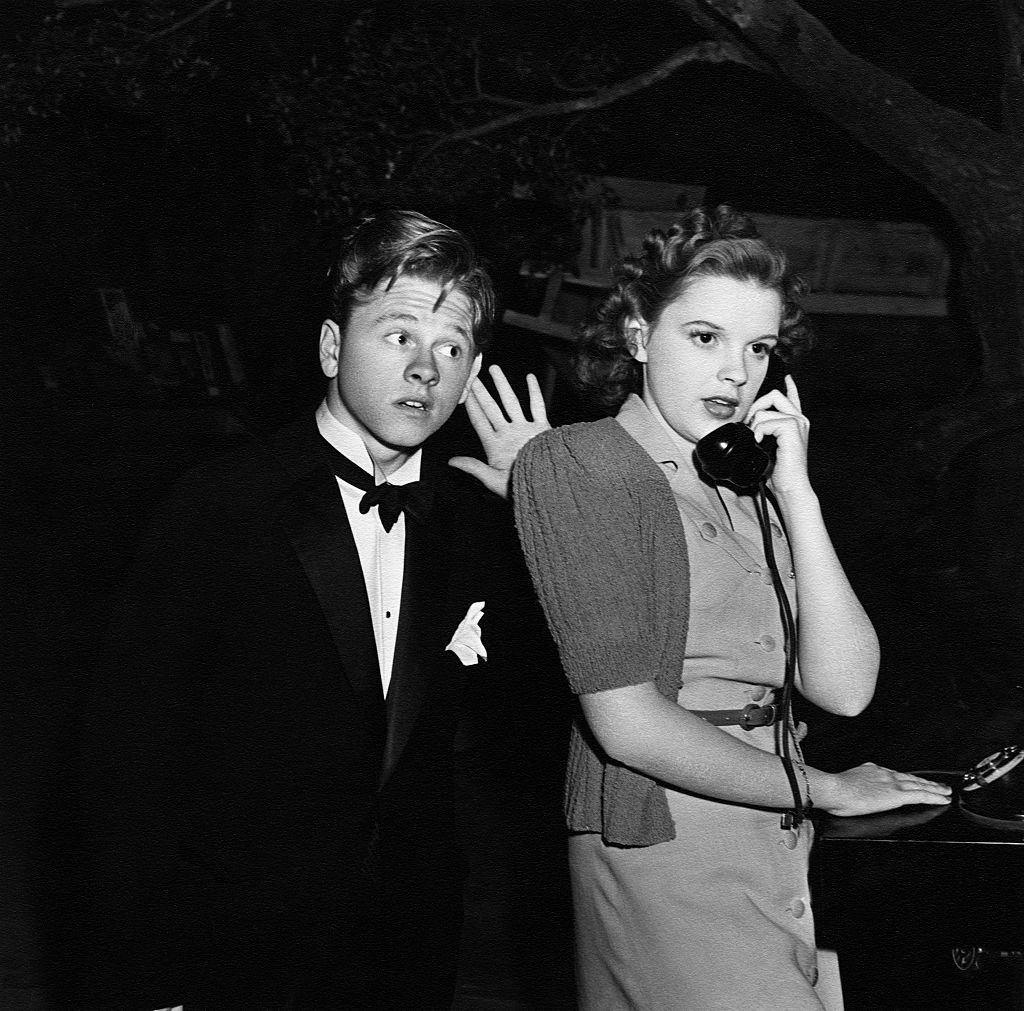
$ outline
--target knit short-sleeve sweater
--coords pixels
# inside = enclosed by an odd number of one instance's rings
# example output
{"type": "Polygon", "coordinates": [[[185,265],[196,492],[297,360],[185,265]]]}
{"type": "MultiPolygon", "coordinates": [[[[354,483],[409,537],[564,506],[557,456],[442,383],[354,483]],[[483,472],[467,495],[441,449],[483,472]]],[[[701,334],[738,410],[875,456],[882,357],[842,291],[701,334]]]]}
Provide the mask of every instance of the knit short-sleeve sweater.
{"type": "MultiPolygon", "coordinates": [[[[652,681],[663,696],[675,700],[681,684],[689,611],[689,571],[684,531],[668,481],[649,455],[615,419],[608,419],[558,428],[536,437],[522,450],[513,471],[513,497],[517,526],[529,569],[571,687],[579,695],[652,681]]],[[[644,847],[676,837],[662,784],[608,758],[580,723],[573,728],[566,782],[566,817],[571,831],[600,832],[606,844],[644,847]]]]}

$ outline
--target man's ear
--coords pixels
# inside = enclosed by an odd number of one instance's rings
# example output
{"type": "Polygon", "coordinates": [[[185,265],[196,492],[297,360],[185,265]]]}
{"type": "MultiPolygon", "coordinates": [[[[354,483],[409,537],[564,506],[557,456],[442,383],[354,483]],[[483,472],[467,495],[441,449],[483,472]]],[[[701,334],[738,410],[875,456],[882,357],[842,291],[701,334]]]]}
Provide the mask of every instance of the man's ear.
{"type": "Polygon", "coordinates": [[[471,387],[473,383],[478,377],[482,367],[482,354],[478,352],[475,356],[469,375],[459,400],[459,404],[464,404],[468,398],[471,387]]]}
{"type": "Polygon", "coordinates": [[[646,349],[649,336],[649,329],[646,323],[641,319],[630,317],[625,321],[624,330],[627,337],[629,351],[636,361],[643,364],[647,362],[648,358],[646,349]]]}
{"type": "Polygon", "coordinates": [[[341,347],[341,334],[340,329],[333,319],[326,319],[322,324],[319,341],[319,355],[321,367],[324,374],[329,378],[335,377],[338,372],[341,347]]]}

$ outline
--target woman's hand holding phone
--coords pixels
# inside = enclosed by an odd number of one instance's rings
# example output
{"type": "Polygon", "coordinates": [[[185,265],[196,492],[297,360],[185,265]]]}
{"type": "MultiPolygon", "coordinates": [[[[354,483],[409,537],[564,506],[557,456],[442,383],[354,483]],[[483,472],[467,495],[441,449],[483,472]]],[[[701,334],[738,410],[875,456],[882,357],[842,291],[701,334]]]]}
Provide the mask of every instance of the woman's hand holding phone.
{"type": "Polygon", "coordinates": [[[770,482],[773,491],[781,497],[811,489],[807,469],[807,452],[810,422],[802,412],[799,393],[791,375],[785,375],[785,392],[773,388],[754,401],[746,419],[758,442],[771,435],[776,441],[776,460],[770,482]]]}

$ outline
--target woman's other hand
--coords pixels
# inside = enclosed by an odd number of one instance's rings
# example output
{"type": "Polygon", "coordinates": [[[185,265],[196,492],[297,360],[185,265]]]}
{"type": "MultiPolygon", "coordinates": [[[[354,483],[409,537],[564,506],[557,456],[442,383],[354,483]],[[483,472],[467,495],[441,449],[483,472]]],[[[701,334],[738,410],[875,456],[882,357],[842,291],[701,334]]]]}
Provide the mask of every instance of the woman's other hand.
{"type": "Polygon", "coordinates": [[[844,817],[872,814],[914,804],[945,805],[950,802],[952,791],[949,786],[906,773],[902,773],[869,762],[828,777],[830,781],[824,792],[820,788],[812,791],[815,806],[833,815],[844,817]]]}

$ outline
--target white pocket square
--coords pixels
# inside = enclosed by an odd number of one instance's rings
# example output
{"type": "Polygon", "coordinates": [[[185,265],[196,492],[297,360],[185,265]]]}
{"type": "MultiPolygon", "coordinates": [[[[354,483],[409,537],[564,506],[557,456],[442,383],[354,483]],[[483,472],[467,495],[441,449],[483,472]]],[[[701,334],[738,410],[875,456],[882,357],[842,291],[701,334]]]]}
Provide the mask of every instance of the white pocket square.
{"type": "Polygon", "coordinates": [[[483,615],[485,602],[474,602],[470,607],[465,617],[458,626],[446,650],[454,652],[463,665],[472,665],[477,664],[480,658],[487,659],[487,653],[482,643],[480,626],[479,622],[483,615]]]}

